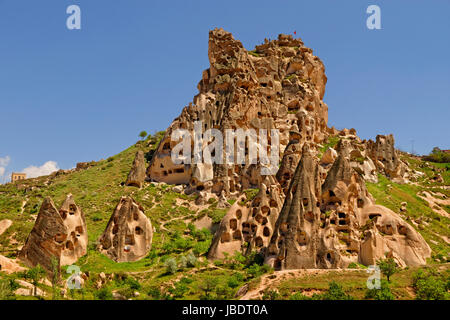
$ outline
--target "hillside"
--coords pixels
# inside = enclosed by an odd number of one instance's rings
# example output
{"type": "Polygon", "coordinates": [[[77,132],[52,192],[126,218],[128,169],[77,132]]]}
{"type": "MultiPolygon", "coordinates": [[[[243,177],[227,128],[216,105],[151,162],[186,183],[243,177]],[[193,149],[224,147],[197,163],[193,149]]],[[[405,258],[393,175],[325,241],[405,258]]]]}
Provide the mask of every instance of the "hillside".
{"type": "MultiPolygon", "coordinates": [[[[266,285],[264,273],[273,271],[261,267],[247,266],[252,263],[242,256],[213,264],[204,259],[213,235],[208,230],[200,231],[191,225],[209,216],[219,223],[226,210],[215,208],[216,203],[199,206],[195,204],[195,195],[187,196],[172,191],[170,186],[165,184],[146,183],[142,189],[122,185],[131,167],[136,150],[148,151],[158,145],[149,139],[137,144],[110,158],[95,163],[87,169],[54,174],[13,184],[0,186],[0,220],[7,219],[13,221],[12,225],[0,238],[2,255],[14,259],[32,227],[39,207],[44,197],[51,196],[58,205],[64,200],[66,194],[72,193],[85,214],[89,233],[89,253],[76,263],[89,277],[83,298],[100,298],[94,294],[101,273],[113,278],[107,282],[107,289],[131,296],[136,291],[141,294],[136,299],[187,298],[198,299],[204,296],[208,282],[219,283],[219,289],[213,296],[217,298],[233,298],[237,290],[246,283],[250,283],[250,291],[260,288],[270,293],[269,288],[280,290],[280,298],[288,298],[296,292],[324,292],[331,278],[342,284],[344,289],[356,297],[361,297],[368,274],[363,270],[359,271],[350,269],[338,271],[329,270],[337,276],[331,276],[326,270],[295,274],[295,283],[285,275],[271,287],[266,285]],[[140,203],[156,229],[152,250],[146,258],[136,262],[116,263],[95,250],[95,242],[102,233],[117,202],[122,195],[130,195],[140,203]],[[198,260],[194,267],[186,266],[183,272],[167,273],[166,261],[174,257],[178,264],[192,251],[198,260]],[[139,284],[121,279],[127,276],[131,279],[136,279],[139,284]],[[311,272],[317,274],[311,279],[311,272]]],[[[378,203],[398,212],[402,202],[408,202],[407,209],[403,214],[408,222],[421,233],[433,250],[429,265],[448,270],[449,245],[448,218],[438,214],[417,194],[425,190],[439,199],[448,199],[450,192],[448,187],[449,171],[442,171],[445,183],[430,182],[436,171],[444,169],[445,165],[424,162],[404,154],[403,159],[425,175],[414,184],[396,184],[381,176],[379,183],[367,183],[368,188],[378,203]]],[[[414,295],[411,288],[412,274],[416,267],[394,276],[393,293],[400,299],[411,299],[414,295]]],[[[39,286],[50,295],[51,290],[48,283],[39,286]]],[[[450,205],[441,205],[442,209],[450,214],[450,205]]],[[[82,298],[80,292],[74,291],[74,298],[82,298]]],[[[12,277],[0,272],[4,278],[12,277]]],[[[62,277],[69,277],[62,271],[62,277]]],[[[12,276],[20,278],[20,273],[12,276]]]]}

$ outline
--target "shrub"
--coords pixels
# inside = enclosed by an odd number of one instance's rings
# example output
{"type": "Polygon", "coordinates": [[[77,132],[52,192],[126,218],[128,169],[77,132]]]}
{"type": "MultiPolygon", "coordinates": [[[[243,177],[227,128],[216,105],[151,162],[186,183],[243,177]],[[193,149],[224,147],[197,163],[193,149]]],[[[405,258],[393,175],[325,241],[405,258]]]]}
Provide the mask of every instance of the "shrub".
{"type": "Polygon", "coordinates": [[[300,292],[296,292],[295,294],[291,295],[289,299],[292,300],[319,300],[321,297],[321,295],[315,294],[311,297],[304,295],[300,292]]]}
{"type": "Polygon", "coordinates": [[[132,277],[128,277],[125,281],[126,283],[131,289],[136,290],[140,290],[142,287],[140,283],[134,278],[132,277]]]}
{"type": "Polygon", "coordinates": [[[353,300],[353,297],[345,293],[341,285],[333,281],[329,283],[329,288],[327,292],[322,295],[321,294],[321,299],[324,300],[353,300]]]}
{"type": "Polygon", "coordinates": [[[7,279],[1,280],[0,278],[0,301],[3,300],[10,300],[14,299],[15,296],[14,291],[16,290],[18,286],[14,279],[7,279]]]}
{"type": "Polygon", "coordinates": [[[446,163],[450,162],[450,154],[446,152],[443,152],[440,148],[436,147],[434,147],[430,154],[421,158],[425,161],[435,162],[440,163],[446,163]]]}
{"type": "Polygon", "coordinates": [[[112,300],[113,298],[113,297],[112,293],[110,289],[106,287],[104,287],[94,292],[94,296],[99,300],[112,300]]]}
{"type": "Polygon", "coordinates": [[[229,287],[234,288],[238,287],[243,280],[244,280],[244,276],[240,273],[235,273],[228,279],[227,284],[229,287]]]}
{"type": "Polygon", "coordinates": [[[175,274],[177,272],[178,268],[177,263],[175,259],[176,258],[170,258],[165,261],[166,271],[167,273],[171,274],[175,274]]]}
{"type": "Polygon", "coordinates": [[[423,269],[419,269],[413,276],[413,287],[416,292],[416,300],[445,300],[450,299],[450,294],[447,292],[450,288],[450,280],[445,276],[440,274],[436,271],[431,269],[431,270],[424,271],[423,269]]]}
{"type": "Polygon", "coordinates": [[[180,281],[176,283],[175,283],[173,287],[169,288],[168,291],[172,294],[174,298],[183,298],[183,297],[188,290],[188,288],[186,284],[180,281]]]}
{"type": "Polygon", "coordinates": [[[389,286],[388,282],[386,280],[382,280],[380,285],[381,285],[380,289],[372,288],[374,289],[367,289],[365,297],[366,299],[383,300],[394,300],[395,298],[390,289],[389,286]]]}
{"type": "Polygon", "coordinates": [[[195,267],[197,263],[197,259],[193,253],[189,253],[186,258],[187,262],[187,266],[190,267],[195,267]]]}
{"type": "Polygon", "coordinates": [[[280,295],[279,294],[276,290],[265,290],[262,296],[262,300],[274,300],[278,299],[280,295]]]}
{"type": "Polygon", "coordinates": [[[180,269],[185,269],[187,266],[187,258],[185,256],[181,256],[179,265],[180,267],[180,269]]]}
{"type": "Polygon", "coordinates": [[[201,300],[212,300],[215,298],[212,294],[215,290],[218,284],[218,280],[216,277],[208,276],[203,281],[199,287],[203,292],[203,293],[200,297],[201,300]]]}
{"type": "Polygon", "coordinates": [[[162,296],[160,289],[156,286],[153,286],[149,288],[148,295],[155,299],[156,300],[160,300],[162,296]]]}

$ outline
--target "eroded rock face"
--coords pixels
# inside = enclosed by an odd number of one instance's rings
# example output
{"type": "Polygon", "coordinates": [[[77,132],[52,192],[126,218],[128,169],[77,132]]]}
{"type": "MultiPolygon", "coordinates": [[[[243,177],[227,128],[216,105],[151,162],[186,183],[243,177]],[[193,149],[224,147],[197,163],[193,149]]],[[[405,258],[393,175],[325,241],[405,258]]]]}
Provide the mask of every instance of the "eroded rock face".
{"type": "Polygon", "coordinates": [[[88,237],[87,228],[84,214],[79,206],[76,205],[72,195],[68,195],[66,199],[59,210],[59,213],[63,220],[64,225],[66,228],[67,237],[62,250],[60,260],[62,265],[70,265],[76,262],[81,257],[87,253],[88,237]]]}
{"type": "Polygon", "coordinates": [[[111,217],[104,232],[100,238],[98,247],[99,251],[106,255],[116,262],[125,262],[136,261],[146,256],[151,248],[153,232],[152,226],[150,221],[144,213],[144,209],[130,197],[122,197],[120,200],[111,217]]]}
{"type": "Polygon", "coordinates": [[[145,181],[146,177],[146,165],[144,153],[141,149],[136,153],[135,158],[133,164],[128,176],[125,184],[129,186],[135,186],[140,188],[145,181]]]}
{"type": "Polygon", "coordinates": [[[75,203],[71,195],[68,195],[60,210],[57,210],[51,198],[47,197],[42,204],[34,226],[26,241],[26,242],[19,255],[19,258],[32,268],[39,264],[50,273],[53,273],[52,258],[57,260],[58,266],[72,264],[85,254],[87,249],[87,231],[84,216],[81,210],[75,203]]]}
{"type": "Polygon", "coordinates": [[[384,136],[382,135],[377,135],[375,142],[371,140],[367,140],[366,146],[369,156],[373,161],[378,171],[384,174],[389,178],[396,182],[401,183],[407,182],[407,166],[399,159],[398,154],[395,148],[395,144],[393,134],[384,136]]]}
{"type": "Polygon", "coordinates": [[[208,259],[217,259],[224,258],[224,252],[233,255],[235,251],[245,253],[254,250],[262,250],[267,247],[280,211],[282,207],[284,196],[280,186],[276,180],[272,177],[267,177],[261,185],[261,188],[256,196],[250,203],[244,204],[245,195],[241,196],[233,205],[222,220],[220,224],[219,228],[214,237],[208,255],[208,259]]]}
{"type": "Polygon", "coordinates": [[[304,147],[302,157],[290,185],[283,208],[276,223],[274,232],[266,256],[266,262],[278,269],[319,268],[345,268],[353,261],[369,265],[384,257],[393,257],[400,266],[425,264],[426,258],[430,256],[431,250],[419,233],[389,209],[376,205],[367,190],[362,176],[354,170],[349,159],[349,145],[341,141],[338,146],[338,156],[329,170],[323,183],[316,158],[304,147]]]}
{"type": "Polygon", "coordinates": [[[426,264],[426,258],[430,257],[431,253],[431,249],[419,233],[410,225],[400,218],[397,214],[385,207],[372,204],[364,208],[361,213],[361,219],[368,225],[368,229],[364,234],[364,238],[361,243],[360,262],[366,265],[371,265],[375,264],[377,260],[384,258],[386,256],[394,258],[397,264],[402,267],[407,266],[416,266],[426,264]]]}
{"type": "Polygon", "coordinates": [[[318,233],[320,221],[320,209],[317,204],[320,198],[320,178],[318,164],[314,157],[305,145],[302,152],[302,157],[291,181],[289,189],[286,195],[285,203],[277,220],[270,242],[266,256],[267,263],[278,269],[310,268],[314,268],[318,267],[317,252],[320,236],[318,233]]]}
{"type": "Polygon", "coordinates": [[[312,54],[312,50],[304,46],[302,41],[287,35],[280,35],[277,40],[270,41],[266,40],[253,51],[249,53],[239,41],[234,39],[231,34],[221,29],[215,29],[209,33],[209,55],[210,68],[204,71],[202,79],[198,85],[199,93],[190,105],[184,108],[180,116],[175,119],[167,131],[152,159],[147,174],[149,179],[174,184],[188,184],[191,190],[214,192],[219,195],[223,190],[227,196],[231,194],[238,195],[242,190],[253,187],[259,187],[263,179],[260,173],[260,165],[249,164],[241,165],[182,165],[175,165],[170,158],[171,151],[178,142],[170,139],[172,132],[178,128],[193,131],[195,121],[202,121],[202,130],[217,129],[225,136],[225,129],[253,129],[257,131],[261,129],[269,129],[278,129],[280,133],[280,148],[282,152],[291,140],[297,139],[301,145],[306,141],[313,143],[320,143],[325,136],[328,113],[328,106],[322,101],[327,80],[322,62],[312,54]]]}

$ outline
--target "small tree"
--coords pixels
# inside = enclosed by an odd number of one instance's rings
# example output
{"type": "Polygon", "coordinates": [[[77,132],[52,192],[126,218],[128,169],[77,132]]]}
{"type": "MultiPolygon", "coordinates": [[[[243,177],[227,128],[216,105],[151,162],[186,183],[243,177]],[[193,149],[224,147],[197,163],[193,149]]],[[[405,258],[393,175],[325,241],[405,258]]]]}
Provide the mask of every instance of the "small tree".
{"type": "Polygon", "coordinates": [[[146,131],[142,131],[139,133],[139,136],[143,141],[147,136],[148,135],[146,131]]]}
{"type": "Polygon", "coordinates": [[[387,281],[390,282],[390,278],[391,276],[399,271],[393,258],[388,258],[386,259],[382,259],[377,262],[378,267],[379,266],[381,273],[387,277],[387,281]]]}
{"type": "Polygon", "coordinates": [[[41,279],[45,277],[46,273],[46,271],[38,264],[37,266],[28,270],[25,274],[25,278],[31,280],[32,283],[34,287],[34,291],[33,295],[36,296],[37,294],[37,287],[41,279]]]}
{"type": "Polygon", "coordinates": [[[205,278],[199,288],[203,291],[203,295],[199,298],[202,300],[209,300],[213,299],[213,296],[211,294],[216,288],[218,284],[218,280],[216,277],[208,276],[209,277],[205,278]]]}

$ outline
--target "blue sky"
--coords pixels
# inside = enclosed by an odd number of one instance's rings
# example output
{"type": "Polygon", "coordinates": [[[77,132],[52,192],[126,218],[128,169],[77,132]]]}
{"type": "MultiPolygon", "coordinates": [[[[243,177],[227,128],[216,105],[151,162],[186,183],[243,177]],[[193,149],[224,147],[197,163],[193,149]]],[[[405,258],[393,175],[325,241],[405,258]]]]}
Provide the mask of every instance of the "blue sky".
{"type": "Polygon", "coordinates": [[[265,37],[273,39],[280,33],[296,33],[325,64],[328,83],[324,100],[329,106],[329,126],[355,128],[361,138],[373,138],[378,134],[394,133],[397,146],[410,152],[412,139],[416,152],[427,153],[435,146],[449,149],[450,89],[450,0],[421,1],[337,1],[333,0],[301,1],[218,1],[60,0],[27,1],[21,0],[0,0],[0,168],[4,168],[5,174],[33,166],[38,168],[49,161],[55,161],[54,167],[69,168],[82,161],[98,160],[115,154],[137,141],[139,132],[144,129],[151,133],[165,129],[197,92],[196,86],[204,69],[208,67],[208,31],[217,26],[229,31],[249,49],[263,42],[265,37]],[[73,4],[79,5],[82,13],[82,30],[66,29],[66,8],[73,4]],[[367,30],[366,25],[366,9],[371,3],[381,7],[381,30],[367,30]]]}

